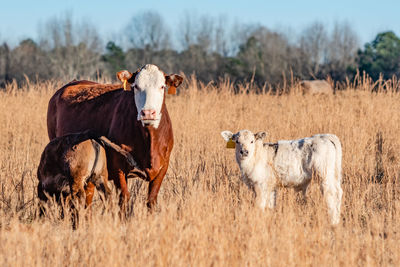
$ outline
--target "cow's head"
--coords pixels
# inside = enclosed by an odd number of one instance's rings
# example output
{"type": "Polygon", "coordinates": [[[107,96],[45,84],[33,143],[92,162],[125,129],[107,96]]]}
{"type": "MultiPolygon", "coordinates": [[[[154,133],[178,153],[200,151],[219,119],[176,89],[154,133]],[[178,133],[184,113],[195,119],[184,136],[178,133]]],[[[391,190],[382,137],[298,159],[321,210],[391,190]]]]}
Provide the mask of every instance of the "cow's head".
{"type": "Polygon", "coordinates": [[[243,160],[245,160],[254,156],[255,149],[255,145],[256,141],[261,141],[265,138],[266,134],[265,132],[259,132],[255,134],[248,130],[242,130],[234,134],[229,131],[225,131],[221,132],[222,136],[227,143],[230,139],[235,142],[236,155],[236,159],[239,164],[243,160]]]}
{"type": "Polygon", "coordinates": [[[162,116],[161,111],[164,100],[165,92],[167,89],[169,94],[176,94],[176,88],[182,83],[183,79],[181,76],[175,74],[167,75],[156,66],[151,64],[147,64],[133,74],[126,70],[121,71],[117,73],[117,78],[124,83],[124,90],[134,90],[135,103],[138,112],[137,119],[141,121],[143,125],[151,125],[155,128],[157,128],[160,122],[162,116]]]}

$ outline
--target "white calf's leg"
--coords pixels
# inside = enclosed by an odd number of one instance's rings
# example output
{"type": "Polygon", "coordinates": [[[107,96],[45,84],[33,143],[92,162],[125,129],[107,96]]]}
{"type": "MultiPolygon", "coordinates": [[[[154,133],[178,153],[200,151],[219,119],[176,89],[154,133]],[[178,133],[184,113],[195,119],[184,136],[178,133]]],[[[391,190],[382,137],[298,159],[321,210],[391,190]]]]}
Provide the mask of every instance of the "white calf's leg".
{"type": "Polygon", "coordinates": [[[296,188],[295,189],[296,192],[301,192],[300,200],[303,204],[307,202],[307,198],[306,196],[309,184],[310,184],[311,179],[305,183],[301,186],[296,188]]]}
{"type": "Polygon", "coordinates": [[[336,183],[323,183],[322,188],[323,186],[323,191],[324,197],[328,207],[328,211],[331,223],[332,224],[334,225],[339,223],[340,219],[340,208],[341,204],[342,190],[338,184],[336,183]]]}
{"type": "Polygon", "coordinates": [[[256,195],[256,202],[259,207],[263,210],[265,209],[266,203],[266,196],[264,191],[260,185],[261,184],[256,184],[255,183],[254,188],[256,195]]]}
{"type": "Polygon", "coordinates": [[[276,190],[274,189],[268,191],[268,207],[271,209],[275,208],[276,204],[276,190]]]}
{"type": "Polygon", "coordinates": [[[335,221],[334,225],[335,224],[339,223],[340,219],[341,203],[342,199],[343,191],[341,187],[341,183],[338,181],[337,180],[335,184],[336,190],[336,202],[335,211],[336,217],[335,221]]]}
{"type": "Polygon", "coordinates": [[[275,208],[276,200],[276,191],[274,186],[263,184],[257,184],[255,185],[256,199],[257,203],[259,207],[260,207],[263,211],[268,204],[268,208],[272,209],[275,208]]]}
{"type": "Polygon", "coordinates": [[[328,213],[330,218],[331,224],[335,224],[339,223],[340,217],[340,193],[339,189],[337,185],[337,181],[335,173],[335,157],[333,153],[328,152],[324,158],[319,158],[315,163],[315,170],[317,174],[321,177],[321,190],[326,202],[328,209],[328,213]]]}

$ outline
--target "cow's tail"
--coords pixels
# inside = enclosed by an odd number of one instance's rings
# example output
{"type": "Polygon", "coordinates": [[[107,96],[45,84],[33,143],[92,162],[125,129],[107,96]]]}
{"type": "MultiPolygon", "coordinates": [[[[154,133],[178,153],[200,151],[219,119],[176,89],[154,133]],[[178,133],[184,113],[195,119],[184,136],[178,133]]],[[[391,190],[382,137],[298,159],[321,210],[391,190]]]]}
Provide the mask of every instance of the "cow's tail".
{"type": "Polygon", "coordinates": [[[124,157],[130,166],[134,168],[140,169],[139,166],[130,153],[124,150],[118,145],[112,142],[107,138],[104,136],[99,137],[94,139],[104,146],[106,146],[114,150],[124,157]]]}
{"type": "Polygon", "coordinates": [[[56,95],[54,95],[49,101],[48,105],[47,116],[47,127],[49,140],[54,140],[52,139],[56,138],[57,120],[57,112],[56,95]]]}
{"type": "Polygon", "coordinates": [[[341,143],[339,139],[336,135],[330,134],[329,133],[328,137],[330,141],[334,144],[336,152],[335,155],[335,175],[338,182],[341,183],[342,179],[342,148],[341,143]]]}

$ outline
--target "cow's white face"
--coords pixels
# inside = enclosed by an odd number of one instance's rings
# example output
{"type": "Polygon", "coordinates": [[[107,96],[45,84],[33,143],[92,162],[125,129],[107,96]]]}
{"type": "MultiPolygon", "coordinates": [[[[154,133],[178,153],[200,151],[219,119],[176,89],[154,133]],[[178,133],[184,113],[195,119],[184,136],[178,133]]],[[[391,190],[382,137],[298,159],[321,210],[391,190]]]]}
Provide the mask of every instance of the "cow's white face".
{"type": "Polygon", "coordinates": [[[231,138],[235,142],[236,158],[237,162],[239,163],[244,160],[246,160],[253,157],[255,152],[255,147],[256,141],[261,140],[266,136],[266,132],[261,132],[254,134],[248,130],[242,130],[234,134],[229,131],[224,131],[220,133],[226,142],[231,138]]]}
{"type": "Polygon", "coordinates": [[[136,76],[134,84],[131,85],[134,91],[135,98],[135,102],[138,113],[137,120],[141,120],[144,125],[151,125],[156,128],[157,128],[160,122],[162,114],[161,115],[161,110],[164,99],[164,92],[166,88],[166,80],[163,72],[161,72],[157,66],[149,64],[143,67],[136,76]]]}
{"type": "Polygon", "coordinates": [[[147,64],[135,73],[133,74],[127,71],[122,71],[117,73],[117,77],[124,83],[124,89],[127,90],[126,82],[129,84],[129,89],[134,91],[135,104],[138,112],[137,119],[142,122],[143,126],[148,125],[158,128],[162,115],[161,111],[164,100],[165,90],[169,87],[169,93],[174,92],[175,94],[176,87],[182,83],[182,77],[175,75],[166,75],[156,66],[151,64],[147,64]]]}

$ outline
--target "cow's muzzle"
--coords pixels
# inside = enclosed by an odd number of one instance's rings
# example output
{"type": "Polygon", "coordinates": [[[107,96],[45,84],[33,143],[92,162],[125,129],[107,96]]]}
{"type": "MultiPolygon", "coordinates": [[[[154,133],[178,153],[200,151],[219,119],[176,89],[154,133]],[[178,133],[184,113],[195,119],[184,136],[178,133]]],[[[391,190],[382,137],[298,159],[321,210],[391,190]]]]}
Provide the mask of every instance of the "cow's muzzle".
{"type": "Polygon", "coordinates": [[[152,121],[157,119],[157,115],[156,110],[152,109],[145,109],[147,110],[142,110],[140,114],[140,119],[143,121],[152,121]]]}

